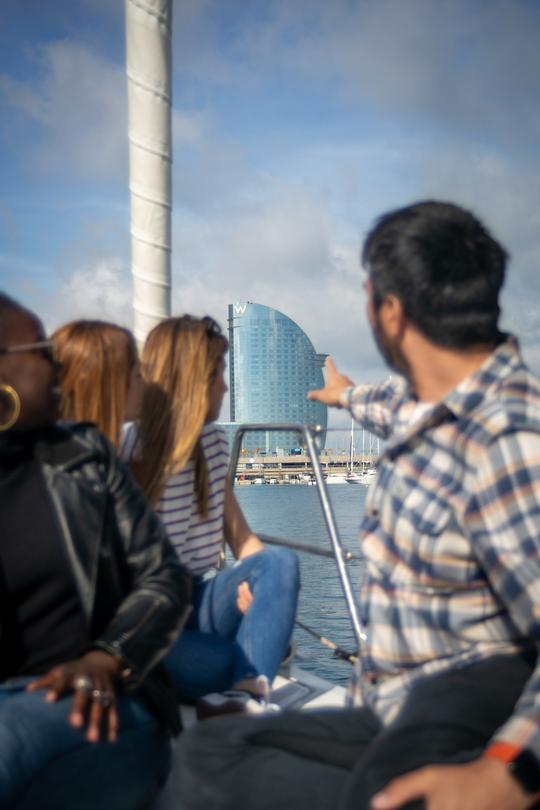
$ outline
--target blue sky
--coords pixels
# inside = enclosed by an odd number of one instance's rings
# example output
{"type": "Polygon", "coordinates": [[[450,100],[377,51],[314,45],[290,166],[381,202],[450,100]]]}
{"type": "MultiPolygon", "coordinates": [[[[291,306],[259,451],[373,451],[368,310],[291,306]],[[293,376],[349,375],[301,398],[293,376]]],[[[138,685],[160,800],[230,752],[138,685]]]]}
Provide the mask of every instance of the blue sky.
{"type": "MultiPolygon", "coordinates": [[[[476,211],[513,255],[504,296],[504,325],[519,334],[531,367],[540,372],[540,275],[537,268],[540,245],[540,2],[529,0],[181,0],[173,9],[174,133],[173,299],[175,312],[211,313],[225,324],[227,303],[244,299],[276,306],[305,328],[319,352],[328,352],[356,379],[375,380],[385,376],[366,323],[358,259],[359,243],[375,217],[387,209],[428,197],[453,200],[476,211]]],[[[0,11],[0,286],[40,313],[50,329],[75,316],[101,316],[130,323],[129,226],[123,3],[119,0],[2,0],[0,11]]]]}

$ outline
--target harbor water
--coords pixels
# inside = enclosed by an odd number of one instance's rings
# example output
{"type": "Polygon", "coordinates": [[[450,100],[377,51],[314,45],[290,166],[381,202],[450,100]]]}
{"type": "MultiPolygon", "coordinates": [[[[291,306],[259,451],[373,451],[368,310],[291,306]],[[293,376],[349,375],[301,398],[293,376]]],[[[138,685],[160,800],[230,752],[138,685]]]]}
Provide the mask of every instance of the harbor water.
{"type": "MultiPolygon", "coordinates": [[[[253,530],[265,534],[311,544],[322,548],[331,549],[317,487],[304,485],[251,485],[235,487],[235,493],[253,530]]],[[[298,614],[300,621],[349,652],[355,652],[354,636],[335,561],[299,552],[302,583],[298,614]]],[[[360,548],[357,537],[367,490],[363,485],[344,484],[329,486],[328,490],[343,546],[360,558],[360,548]]],[[[297,626],[294,633],[297,650],[297,660],[302,667],[334,682],[344,685],[350,676],[350,664],[334,658],[332,652],[297,626]]],[[[348,564],[355,595],[363,564],[358,559],[348,564]]]]}

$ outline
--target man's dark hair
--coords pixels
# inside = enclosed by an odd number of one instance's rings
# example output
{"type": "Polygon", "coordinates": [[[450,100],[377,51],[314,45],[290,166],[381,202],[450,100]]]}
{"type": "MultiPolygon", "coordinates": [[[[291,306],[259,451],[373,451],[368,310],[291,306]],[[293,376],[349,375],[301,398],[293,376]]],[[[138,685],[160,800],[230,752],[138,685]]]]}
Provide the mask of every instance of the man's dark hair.
{"type": "Polygon", "coordinates": [[[366,238],[361,259],[369,274],[373,290],[373,303],[376,310],[390,293],[400,300],[405,314],[428,339],[442,346],[461,349],[478,344],[495,343],[501,338],[498,326],[499,309],[498,296],[504,280],[507,253],[473,214],[453,204],[433,201],[425,201],[386,214],[380,218],[366,238]]]}

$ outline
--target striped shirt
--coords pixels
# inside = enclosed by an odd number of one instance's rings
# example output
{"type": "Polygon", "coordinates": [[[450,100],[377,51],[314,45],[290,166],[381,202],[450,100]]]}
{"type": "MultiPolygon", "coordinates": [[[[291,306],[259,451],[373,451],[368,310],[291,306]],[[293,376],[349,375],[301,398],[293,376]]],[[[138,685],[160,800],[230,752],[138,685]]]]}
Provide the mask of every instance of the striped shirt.
{"type": "MultiPolygon", "coordinates": [[[[468,377],[416,422],[409,419],[417,404],[405,382],[391,380],[380,386],[361,386],[343,391],[342,402],[367,429],[389,440],[378,463],[377,477],[368,494],[359,536],[366,564],[360,591],[360,613],[365,636],[350,691],[356,703],[370,705],[386,723],[392,721],[411,687],[427,675],[449,671],[500,654],[510,654],[526,649],[538,650],[540,639],[540,381],[524,366],[516,339],[508,337],[472,376],[468,377]]],[[[512,715],[493,740],[531,748],[540,759],[540,666],[539,662],[512,715]]]]}
{"type": "MultiPolygon", "coordinates": [[[[201,576],[218,564],[224,538],[224,508],[225,486],[229,460],[228,448],[223,431],[213,424],[204,426],[201,436],[202,449],[206,460],[208,475],[208,512],[205,518],[198,513],[195,488],[195,462],[191,459],[183,470],[169,477],[162,494],[155,508],[180,559],[193,576],[201,576]]],[[[126,429],[121,449],[122,458],[129,460],[137,451],[138,438],[135,425],[129,424],[126,429]]]]}

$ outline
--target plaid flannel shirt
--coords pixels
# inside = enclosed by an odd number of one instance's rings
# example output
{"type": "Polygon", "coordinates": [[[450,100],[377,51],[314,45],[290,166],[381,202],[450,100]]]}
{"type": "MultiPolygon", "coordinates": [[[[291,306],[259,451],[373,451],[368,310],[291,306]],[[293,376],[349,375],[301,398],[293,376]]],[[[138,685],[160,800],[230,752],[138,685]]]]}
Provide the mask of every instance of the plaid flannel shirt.
{"type": "MultiPolygon", "coordinates": [[[[423,677],[451,670],[496,655],[537,648],[540,642],[540,382],[524,365],[516,339],[508,337],[477,370],[415,423],[410,420],[417,403],[404,380],[391,380],[380,386],[360,386],[343,391],[342,402],[360,424],[389,441],[378,463],[378,474],[368,493],[359,537],[366,564],[360,591],[360,616],[366,636],[350,691],[356,704],[370,705],[386,723],[392,721],[411,687],[423,677]]],[[[491,740],[532,749],[540,760],[540,659],[510,719],[491,740]]]]}

